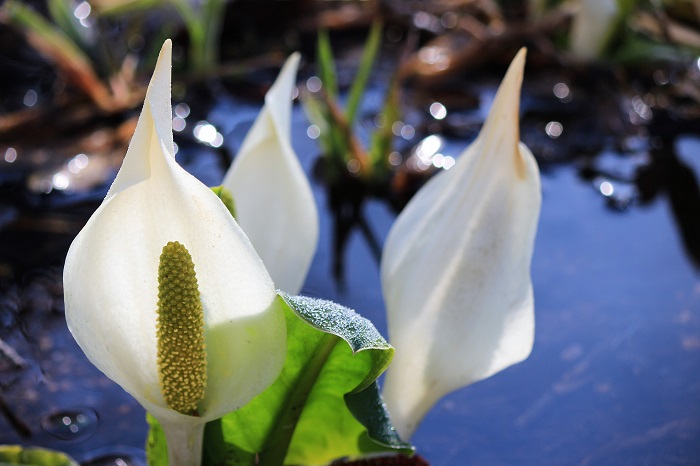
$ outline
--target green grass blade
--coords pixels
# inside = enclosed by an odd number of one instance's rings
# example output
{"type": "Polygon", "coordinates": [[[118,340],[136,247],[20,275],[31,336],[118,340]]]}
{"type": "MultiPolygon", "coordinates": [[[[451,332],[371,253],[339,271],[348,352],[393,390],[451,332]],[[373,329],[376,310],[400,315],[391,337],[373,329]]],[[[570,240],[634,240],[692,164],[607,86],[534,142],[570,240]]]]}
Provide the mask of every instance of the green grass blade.
{"type": "Polygon", "coordinates": [[[189,69],[199,72],[205,71],[207,65],[206,60],[206,46],[207,34],[206,32],[207,26],[200,11],[196,11],[187,0],[170,0],[172,5],[176,10],[184,23],[188,33],[189,42],[188,61],[189,69]]]}
{"type": "Polygon", "coordinates": [[[219,43],[225,11],[226,0],[206,0],[203,5],[203,11],[202,15],[204,24],[206,25],[206,36],[204,42],[204,66],[209,69],[215,66],[219,60],[218,51],[219,47],[219,43]]]}
{"type": "Polygon", "coordinates": [[[346,110],[346,116],[350,126],[354,123],[360,103],[363,97],[373,64],[381,43],[382,31],[382,23],[379,21],[375,21],[372,26],[364,47],[363,53],[357,75],[351,87],[346,110]]]}
{"type": "Polygon", "coordinates": [[[323,104],[318,98],[311,95],[307,95],[302,98],[302,107],[310,123],[317,126],[320,129],[319,144],[324,155],[325,156],[329,155],[333,148],[333,142],[323,104]]]}
{"type": "Polygon", "coordinates": [[[321,80],[325,91],[330,98],[335,99],[338,94],[338,87],[333,54],[327,30],[319,31],[317,49],[317,63],[321,80]]]}
{"type": "Polygon", "coordinates": [[[71,10],[69,2],[66,0],[48,0],[47,5],[51,18],[58,27],[77,44],[84,45],[83,37],[76,26],[77,21],[71,10]]]}
{"type": "Polygon", "coordinates": [[[92,1],[91,6],[98,15],[107,16],[120,16],[126,14],[132,14],[137,12],[148,11],[165,5],[168,0],[100,0],[96,1],[92,1]]]}
{"type": "Polygon", "coordinates": [[[394,135],[392,131],[393,124],[401,118],[399,98],[399,79],[395,76],[391,83],[382,112],[384,119],[384,125],[373,134],[370,144],[369,153],[371,164],[375,167],[381,169],[386,169],[387,165],[386,161],[393,148],[393,141],[394,135]]]}

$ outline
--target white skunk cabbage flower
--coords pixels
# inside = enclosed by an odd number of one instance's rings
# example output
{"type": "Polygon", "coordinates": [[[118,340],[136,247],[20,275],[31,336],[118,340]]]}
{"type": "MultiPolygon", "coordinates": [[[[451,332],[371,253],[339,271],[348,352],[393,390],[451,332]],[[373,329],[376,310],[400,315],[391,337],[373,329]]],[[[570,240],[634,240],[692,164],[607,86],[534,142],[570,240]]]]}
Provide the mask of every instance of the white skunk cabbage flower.
{"type": "Polygon", "coordinates": [[[409,439],[422,418],[437,401],[449,392],[483,379],[527,358],[532,349],[534,337],[534,311],[532,285],[529,271],[541,201],[539,170],[532,154],[519,140],[519,99],[526,53],[523,48],[513,60],[497,93],[488,117],[477,139],[464,151],[451,169],[438,174],[417,193],[398,217],[388,235],[382,257],[381,276],[388,317],[389,341],[395,348],[395,357],[387,372],[383,394],[393,422],[402,438],[409,439]]]}
{"type": "Polygon", "coordinates": [[[579,10],[574,14],[570,34],[570,51],[578,58],[584,60],[594,60],[600,58],[614,33],[619,20],[620,10],[616,0],[579,0],[579,10]]]}
{"type": "Polygon", "coordinates": [[[281,370],[286,352],[286,329],[283,315],[275,305],[275,287],[259,256],[217,195],[175,163],[172,134],[171,83],[171,41],[163,45],[138,123],[121,168],[106,197],[73,242],[67,254],[64,272],[66,321],[74,337],[92,363],[131,394],[161,423],[167,436],[170,465],[199,465],[204,424],[244,405],[274,381],[281,370]]]}
{"type": "Polygon", "coordinates": [[[310,185],[290,142],[290,126],[292,97],[300,55],[296,52],[288,59],[275,82],[265,97],[265,104],[248,134],[224,179],[222,184],[231,193],[235,203],[237,221],[250,239],[269,271],[277,287],[291,294],[296,294],[301,290],[317,246],[319,233],[318,213],[310,185]]]}

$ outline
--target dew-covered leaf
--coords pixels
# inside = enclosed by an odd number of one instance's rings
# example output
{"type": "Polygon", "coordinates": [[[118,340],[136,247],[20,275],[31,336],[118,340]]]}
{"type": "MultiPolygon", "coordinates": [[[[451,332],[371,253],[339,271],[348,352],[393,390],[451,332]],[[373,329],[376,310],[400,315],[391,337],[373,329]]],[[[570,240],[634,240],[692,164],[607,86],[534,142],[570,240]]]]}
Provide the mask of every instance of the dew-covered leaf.
{"type": "MultiPolygon", "coordinates": [[[[288,349],[284,367],[275,383],[242,408],[227,415],[218,422],[207,424],[204,447],[204,465],[236,465],[325,464],[338,458],[355,457],[374,452],[391,452],[412,454],[413,448],[400,440],[390,422],[377,388],[376,379],[387,367],[393,355],[393,349],[368,320],[349,309],[332,302],[311,298],[285,295],[279,292],[278,300],[286,313],[288,349]]],[[[149,463],[153,448],[165,449],[164,437],[158,437],[158,429],[153,429],[149,446],[149,463]]]]}

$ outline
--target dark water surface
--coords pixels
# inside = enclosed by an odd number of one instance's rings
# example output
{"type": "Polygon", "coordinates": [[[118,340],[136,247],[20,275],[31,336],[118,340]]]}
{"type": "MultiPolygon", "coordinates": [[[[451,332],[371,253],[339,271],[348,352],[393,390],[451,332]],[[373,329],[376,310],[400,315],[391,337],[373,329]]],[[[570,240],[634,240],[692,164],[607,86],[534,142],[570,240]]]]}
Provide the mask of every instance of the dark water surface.
{"type": "MultiPolygon", "coordinates": [[[[533,353],[527,361],[443,399],[427,417],[413,438],[419,452],[434,465],[665,465],[700,464],[700,278],[684,246],[668,195],[660,195],[644,206],[633,202],[623,210],[610,208],[608,189],[631,189],[624,182],[583,179],[575,163],[550,167],[542,176],[543,204],[532,269],[535,292],[537,329],[533,353]]],[[[0,356],[0,392],[4,416],[0,416],[0,442],[44,446],[65,451],[84,463],[101,457],[104,465],[142,462],[146,426],[140,406],[87,362],[65,327],[62,308],[60,259],[4,281],[0,294],[0,337],[27,363],[22,367],[0,356]]],[[[321,212],[321,241],[303,292],[347,304],[371,320],[386,335],[378,267],[368,243],[358,231],[352,232],[345,258],[345,287],[338,287],[332,276],[332,223],[326,211],[326,190],[316,182],[313,187],[321,212]]],[[[32,210],[33,222],[62,220],[66,226],[50,235],[37,235],[37,245],[53,240],[60,254],[105,191],[103,186],[86,206],[60,210],[32,210]]],[[[209,117],[225,138],[224,146],[235,151],[260,106],[223,101],[209,117]],[[229,110],[235,107],[238,116],[230,117],[229,110]]],[[[183,142],[177,159],[207,184],[219,184],[224,168],[217,150],[198,150],[195,157],[183,142]]],[[[308,124],[299,108],[294,111],[293,143],[307,172],[311,173],[318,153],[317,144],[305,135],[308,124]]],[[[27,216],[8,207],[10,214],[0,233],[2,257],[12,257],[27,233],[17,232],[18,222],[27,216]]],[[[372,231],[382,242],[396,214],[377,199],[364,207],[372,231]]],[[[679,159],[692,170],[695,180],[700,176],[700,138],[685,137],[676,144],[679,159]]],[[[609,153],[598,161],[629,170],[630,160],[609,153]]],[[[465,143],[447,145],[444,154],[456,157],[465,143]]],[[[439,241],[434,247],[449,247],[449,241],[439,241]]],[[[70,198],[57,192],[48,196],[70,198]]]]}

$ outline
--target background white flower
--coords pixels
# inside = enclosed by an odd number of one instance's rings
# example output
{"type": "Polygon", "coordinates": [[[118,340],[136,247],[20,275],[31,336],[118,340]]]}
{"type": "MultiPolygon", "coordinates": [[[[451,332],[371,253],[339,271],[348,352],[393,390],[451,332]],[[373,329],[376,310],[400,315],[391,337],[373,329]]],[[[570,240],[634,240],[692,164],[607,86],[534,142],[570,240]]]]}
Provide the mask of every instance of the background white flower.
{"type": "Polygon", "coordinates": [[[296,52],[288,59],[274,84],[265,96],[265,104],[243,143],[223,181],[223,186],[231,192],[235,201],[237,221],[251,241],[270,273],[277,288],[295,295],[301,290],[317,246],[319,231],[318,213],[309,182],[291,145],[290,138],[290,125],[292,98],[300,55],[296,52]]]}
{"type": "Polygon", "coordinates": [[[454,167],[435,176],[416,195],[398,217],[388,236],[382,258],[381,275],[388,316],[389,340],[396,350],[395,357],[388,370],[383,394],[394,424],[404,439],[409,438],[425,414],[442,396],[456,389],[488,377],[528,356],[532,348],[534,336],[534,312],[532,288],[529,271],[541,201],[539,171],[532,153],[519,140],[519,98],[526,53],[523,48],[514,59],[498,91],[487,119],[478,137],[462,154],[454,167]]]}

